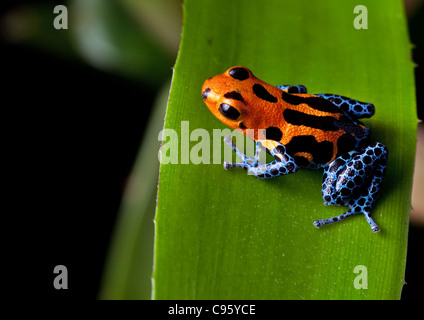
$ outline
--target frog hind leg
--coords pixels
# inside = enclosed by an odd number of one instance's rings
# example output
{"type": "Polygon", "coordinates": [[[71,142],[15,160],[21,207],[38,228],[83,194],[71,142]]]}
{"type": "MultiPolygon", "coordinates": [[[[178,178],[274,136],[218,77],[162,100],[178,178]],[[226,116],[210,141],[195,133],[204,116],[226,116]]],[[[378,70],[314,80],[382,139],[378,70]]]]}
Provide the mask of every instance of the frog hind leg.
{"type": "Polygon", "coordinates": [[[343,96],[334,94],[313,94],[323,98],[330,101],[344,112],[350,116],[354,119],[369,118],[373,116],[375,112],[375,108],[373,104],[360,101],[343,96]]]}
{"type": "Polygon", "coordinates": [[[231,163],[224,160],[224,166],[225,170],[236,167],[239,167],[247,170],[249,174],[253,175],[261,179],[271,178],[296,172],[298,168],[293,157],[287,154],[284,145],[276,141],[270,140],[260,140],[256,141],[256,149],[254,158],[248,156],[244,154],[237,148],[232,139],[231,136],[226,136],[223,141],[230,146],[237,155],[241,158],[242,162],[240,163],[231,163]],[[262,149],[264,149],[272,155],[276,159],[269,163],[261,163],[259,160],[259,154],[262,149]]]}
{"type": "Polygon", "coordinates": [[[381,143],[375,143],[359,151],[353,151],[334,160],[326,169],[323,176],[323,187],[322,192],[325,205],[349,205],[349,210],[343,214],[327,219],[314,220],[314,225],[318,228],[325,225],[340,221],[350,216],[362,213],[365,217],[371,228],[372,232],[378,232],[380,229],[370,216],[371,208],[377,199],[384,176],[387,162],[388,152],[387,148],[381,143]]]}
{"type": "Polygon", "coordinates": [[[288,93],[305,94],[307,93],[307,89],[305,86],[301,85],[278,85],[275,87],[279,88],[288,93]]]}

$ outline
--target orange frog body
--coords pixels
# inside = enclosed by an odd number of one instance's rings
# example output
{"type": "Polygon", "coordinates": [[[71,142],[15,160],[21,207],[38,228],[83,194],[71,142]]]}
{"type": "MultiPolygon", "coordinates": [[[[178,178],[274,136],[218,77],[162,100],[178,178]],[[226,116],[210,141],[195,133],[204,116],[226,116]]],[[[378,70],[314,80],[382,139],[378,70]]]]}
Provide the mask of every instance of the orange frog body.
{"type": "Polygon", "coordinates": [[[324,169],[323,192],[324,205],[336,204],[349,206],[349,211],[339,216],[328,219],[321,219],[313,222],[316,227],[335,222],[354,214],[364,213],[374,233],[380,229],[370,216],[370,210],[378,195],[386,166],[388,152],[386,147],[380,143],[369,144],[369,129],[357,119],[370,117],[375,113],[374,105],[334,94],[307,94],[306,87],[299,85],[287,85],[273,86],[255,77],[249,69],[239,66],[228,69],[225,73],[210,78],[205,81],[202,88],[202,97],[210,111],[222,122],[228,126],[239,131],[255,140],[257,148],[255,158],[246,156],[237,149],[229,136],[224,139],[242,159],[242,163],[224,163],[225,169],[240,167],[259,178],[270,178],[295,172],[301,167],[324,169]],[[272,162],[264,164],[260,163],[258,154],[261,149],[265,149],[276,159],[272,162]]]}

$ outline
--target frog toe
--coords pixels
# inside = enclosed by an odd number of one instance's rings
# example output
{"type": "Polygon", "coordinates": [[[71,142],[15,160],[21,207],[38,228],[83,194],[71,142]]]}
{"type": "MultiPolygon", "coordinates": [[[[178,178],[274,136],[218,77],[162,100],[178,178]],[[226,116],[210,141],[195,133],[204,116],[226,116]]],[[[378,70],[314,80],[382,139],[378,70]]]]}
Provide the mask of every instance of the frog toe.
{"type": "Polygon", "coordinates": [[[233,163],[232,163],[228,161],[224,161],[223,164],[224,169],[227,170],[233,167],[233,163]]]}
{"type": "Polygon", "coordinates": [[[316,228],[320,228],[323,224],[322,220],[321,219],[319,220],[315,220],[313,223],[316,228]]]}

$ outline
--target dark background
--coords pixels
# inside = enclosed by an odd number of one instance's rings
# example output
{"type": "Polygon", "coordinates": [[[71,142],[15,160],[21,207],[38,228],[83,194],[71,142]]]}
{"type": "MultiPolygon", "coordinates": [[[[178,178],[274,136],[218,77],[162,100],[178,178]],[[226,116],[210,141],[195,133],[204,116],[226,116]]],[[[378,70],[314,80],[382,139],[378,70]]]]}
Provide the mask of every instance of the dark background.
{"type": "MultiPolygon", "coordinates": [[[[3,225],[13,233],[8,239],[7,245],[12,257],[8,264],[13,270],[32,274],[24,287],[18,289],[18,294],[26,293],[25,288],[34,290],[37,295],[47,293],[49,297],[60,298],[97,299],[104,263],[126,179],[131,169],[150,111],[152,103],[158,89],[142,82],[100,71],[78,60],[67,59],[27,43],[9,43],[0,38],[3,108],[12,116],[3,118],[7,141],[12,142],[15,155],[20,155],[13,165],[18,167],[10,172],[15,178],[16,184],[10,188],[20,194],[20,198],[13,200],[15,210],[5,212],[16,220],[13,225],[3,225]],[[52,285],[54,268],[58,263],[68,267],[71,290],[55,290],[52,285]]],[[[424,228],[411,225],[409,233],[406,280],[401,299],[424,299],[424,281],[422,255],[424,240],[424,228]]],[[[419,117],[423,120],[423,81],[424,49],[423,36],[424,6],[409,21],[411,41],[417,45],[413,52],[414,60],[419,66],[415,69],[419,117]]],[[[26,1],[16,1],[4,8],[1,14],[26,1]]]]}

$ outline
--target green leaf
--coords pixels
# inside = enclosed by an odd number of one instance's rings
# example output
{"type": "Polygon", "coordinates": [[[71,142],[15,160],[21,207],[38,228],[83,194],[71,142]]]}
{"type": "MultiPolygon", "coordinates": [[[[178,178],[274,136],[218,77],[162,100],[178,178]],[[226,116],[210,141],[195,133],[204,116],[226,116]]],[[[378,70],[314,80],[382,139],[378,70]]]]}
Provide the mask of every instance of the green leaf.
{"type": "MultiPolygon", "coordinates": [[[[107,1],[97,0],[86,1],[82,0],[73,0],[71,9],[73,13],[70,30],[74,34],[76,48],[89,63],[103,70],[139,80],[143,80],[145,85],[156,86],[167,79],[172,60],[173,54],[166,49],[153,32],[149,32],[151,28],[143,27],[145,18],[137,14],[141,8],[131,1],[119,0],[111,0],[107,1]]],[[[150,5],[144,1],[142,5],[144,12],[151,12],[150,5]]],[[[165,22],[163,26],[174,27],[165,22]]]]}
{"type": "MultiPolygon", "coordinates": [[[[365,0],[360,3],[368,8],[368,29],[354,29],[356,1],[259,1],[185,0],[184,5],[184,25],[181,45],[174,73],[164,128],[175,130],[178,135],[179,164],[161,164],[156,219],[154,278],[154,299],[398,299],[404,282],[407,235],[416,134],[416,123],[413,71],[404,13],[401,0],[365,0]],[[384,143],[390,150],[388,167],[381,195],[371,214],[382,230],[374,235],[364,217],[359,215],[317,230],[312,223],[315,219],[331,217],[346,211],[346,207],[324,206],[321,196],[322,171],[302,169],[295,174],[269,180],[259,180],[240,169],[224,170],[221,164],[181,164],[205,140],[193,141],[183,132],[188,121],[190,133],[199,127],[210,132],[210,142],[218,143],[212,135],[213,130],[226,128],[207,109],[201,98],[201,87],[206,78],[219,74],[234,65],[243,65],[250,68],[256,76],[272,84],[304,84],[310,93],[331,92],[374,103],[377,115],[363,122],[372,129],[372,139],[384,143]],[[367,289],[356,289],[354,279],[367,282],[367,289]],[[366,266],[367,280],[363,269],[357,270],[357,266],[366,266]]],[[[172,144],[171,137],[164,140],[163,151],[172,144]]]]}
{"type": "Polygon", "coordinates": [[[157,138],[159,132],[162,128],[169,89],[169,80],[160,91],[153,106],[153,110],[140,147],[122,202],[117,222],[108,255],[101,288],[99,295],[101,299],[149,299],[151,295],[151,282],[153,251],[153,237],[154,229],[153,222],[156,205],[156,190],[159,166],[157,154],[160,144],[157,138]]]}

